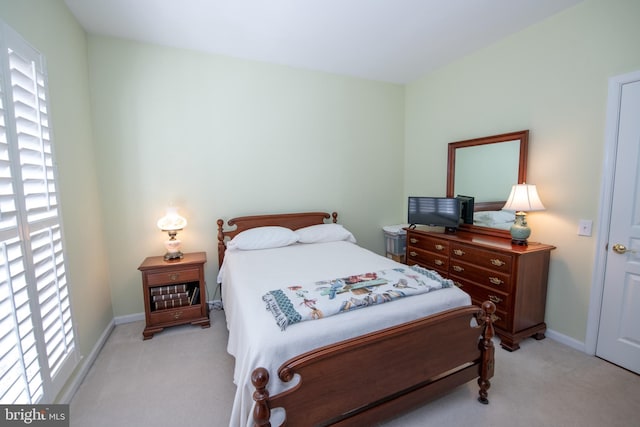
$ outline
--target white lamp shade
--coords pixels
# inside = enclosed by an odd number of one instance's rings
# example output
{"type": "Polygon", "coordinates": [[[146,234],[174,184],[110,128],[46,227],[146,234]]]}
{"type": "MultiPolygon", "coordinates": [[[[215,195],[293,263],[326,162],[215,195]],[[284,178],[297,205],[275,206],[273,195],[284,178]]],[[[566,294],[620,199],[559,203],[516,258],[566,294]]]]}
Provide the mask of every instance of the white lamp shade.
{"type": "Polygon", "coordinates": [[[173,207],[167,207],[166,215],[159,219],[157,223],[158,228],[164,231],[175,231],[183,229],[187,225],[187,221],[184,217],[180,216],[177,212],[177,208],[173,207]]]}
{"type": "Polygon", "coordinates": [[[505,210],[520,211],[524,212],[539,211],[546,210],[540,199],[535,185],[527,184],[517,184],[512,186],[512,190],[506,203],[502,209],[505,210]]]}

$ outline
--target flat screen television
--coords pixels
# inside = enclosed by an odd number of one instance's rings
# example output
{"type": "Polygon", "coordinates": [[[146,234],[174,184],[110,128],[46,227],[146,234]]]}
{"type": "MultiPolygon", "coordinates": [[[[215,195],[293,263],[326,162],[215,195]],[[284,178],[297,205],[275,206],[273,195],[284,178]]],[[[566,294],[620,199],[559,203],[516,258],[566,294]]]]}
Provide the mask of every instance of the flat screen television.
{"type": "Polygon", "coordinates": [[[461,206],[461,218],[465,224],[474,224],[474,197],[461,195],[457,195],[456,198],[460,200],[461,206]]]}
{"type": "Polygon", "coordinates": [[[453,231],[458,227],[460,219],[460,200],[456,198],[436,197],[408,197],[408,222],[412,225],[442,226],[449,231],[453,231]]]}

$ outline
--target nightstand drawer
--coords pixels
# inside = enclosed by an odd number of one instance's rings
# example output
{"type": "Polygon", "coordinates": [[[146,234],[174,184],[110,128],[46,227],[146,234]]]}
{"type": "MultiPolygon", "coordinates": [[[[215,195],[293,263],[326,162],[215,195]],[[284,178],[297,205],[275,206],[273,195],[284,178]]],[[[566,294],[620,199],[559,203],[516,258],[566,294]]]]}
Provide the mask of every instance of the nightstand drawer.
{"type": "Polygon", "coordinates": [[[155,325],[159,325],[167,323],[173,323],[177,321],[187,321],[201,317],[201,308],[199,304],[198,305],[188,306],[154,311],[150,313],[150,320],[155,325]]]}
{"type": "Polygon", "coordinates": [[[451,253],[452,260],[459,259],[479,266],[509,274],[511,272],[513,260],[510,255],[465,245],[454,243],[456,244],[452,244],[451,253]]]}
{"type": "Polygon", "coordinates": [[[184,269],[177,271],[173,271],[157,273],[152,273],[147,275],[147,284],[151,286],[168,285],[201,280],[200,279],[199,269],[195,268],[193,269],[184,269]]]}
{"type": "Polygon", "coordinates": [[[456,276],[502,292],[508,293],[511,292],[512,279],[510,275],[479,267],[475,265],[463,262],[456,259],[451,259],[449,272],[452,278],[456,276]]]}

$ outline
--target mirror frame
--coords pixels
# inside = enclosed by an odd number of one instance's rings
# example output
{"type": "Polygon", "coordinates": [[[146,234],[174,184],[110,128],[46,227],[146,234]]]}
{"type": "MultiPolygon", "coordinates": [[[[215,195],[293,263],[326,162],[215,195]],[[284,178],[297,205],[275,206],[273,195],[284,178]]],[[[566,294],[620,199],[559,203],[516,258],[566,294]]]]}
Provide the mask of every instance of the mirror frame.
{"type": "MultiPolygon", "coordinates": [[[[518,170],[518,184],[526,183],[528,140],[529,130],[520,131],[454,142],[448,144],[448,159],[447,174],[446,197],[455,197],[455,170],[456,150],[467,147],[499,143],[504,142],[518,140],[520,141],[520,146],[518,170]]],[[[459,229],[485,235],[498,237],[511,238],[510,232],[507,230],[495,229],[487,227],[482,227],[470,224],[460,224],[459,229]]],[[[504,206],[506,200],[502,201],[496,201],[475,203],[474,211],[499,210],[504,206]]]]}

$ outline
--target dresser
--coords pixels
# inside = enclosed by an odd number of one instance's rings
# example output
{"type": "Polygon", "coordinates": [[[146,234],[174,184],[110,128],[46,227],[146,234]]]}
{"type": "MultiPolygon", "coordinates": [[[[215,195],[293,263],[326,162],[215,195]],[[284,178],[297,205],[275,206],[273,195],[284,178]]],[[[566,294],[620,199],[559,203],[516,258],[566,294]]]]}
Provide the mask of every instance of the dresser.
{"type": "Polygon", "coordinates": [[[470,295],[474,304],[480,305],[483,301],[491,300],[496,306],[494,322],[496,333],[501,339],[501,346],[510,351],[519,350],[519,342],[528,337],[543,339],[547,327],[544,323],[550,253],[556,247],[539,243],[529,242],[528,246],[512,245],[510,239],[482,235],[459,230],[456,234],[437,233],[415,229],[407,231],[406,248],[406,263],[410,265],[416,264],[439,272],[442,276],[453,280],[455,284],[470,295]]]}

